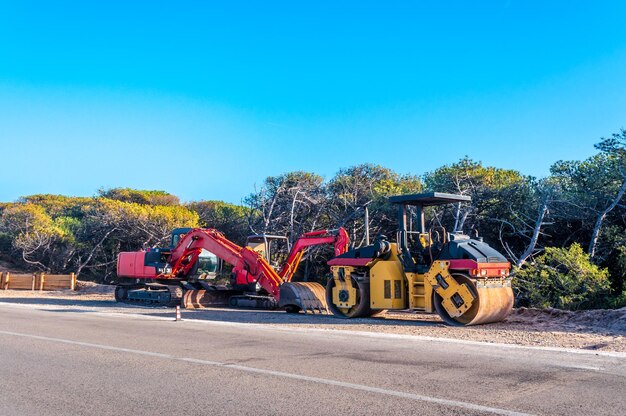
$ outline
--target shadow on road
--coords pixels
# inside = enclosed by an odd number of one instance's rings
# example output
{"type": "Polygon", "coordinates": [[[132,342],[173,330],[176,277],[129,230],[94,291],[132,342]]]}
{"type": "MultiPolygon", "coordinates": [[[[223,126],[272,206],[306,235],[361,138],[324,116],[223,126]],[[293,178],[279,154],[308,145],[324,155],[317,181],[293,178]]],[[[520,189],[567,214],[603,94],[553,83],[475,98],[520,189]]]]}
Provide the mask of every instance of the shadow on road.
{"type": "MultiPolygon", "coordinates": [[[[396,319],[388,317],[375,317],[365,318],[343,319],[338,318],[331,315],[305,313],[291,314],[279,310],[275,311],[243,310],[231,309],[208,309],[188,310],[184,308],[181,312],[183,319],[187,319],[241,323],[267,324],[278,325],[323,325],[344,326],[348,327],[358,325],[385,326],[440,326],[444,324],[440,321],[434,321],[410,319],[396,319]]],[[[159,312],[147,313],[147,315],[162,317],[174,317],[174,310],[167,312],[159,310],[159,312]]]]}
{"type": "MultiPolygon", "coordinates": [[[[383,326],[431,326],[444,325],[439,321],[420,320],[412,319],[396,319],[388,317],[378,317],[347,319],[337,318],[331,315],[306,313],[289,314],[281,310],[270,311],[254,309],[237,309],[207,308],[203,309],[181,309],[183,319],[243,323],[287,325],[293,324],[304,325],[323,325],[346,326],[362,325],[383,326]]],[[[114,312],[122,313],[126,312],[158,317],[175,317],[175,309],[164,307],[147,308],[142,306],[121,304],[113,300],[83,300],[67,298],[29,298],[25,297],[13,298],[0,298],[0,302],[5,303],[35,305],[64,306],[70,306],[74,308],[52,309],[44,309],[47,311],[76,313],[103,312],[114,309],[114,312]],[[77,309],[82,307],[95,309],[77,309]]]]}
{"type": "MultiPolygon", "coordinates": [[[[228,309],[218,307],[202,309],[182,309],[182,318],[205,321],[279,325],[281,326],[294,325],[328,326],[349,328],[359,326],[375,332],[377,327],[416,327],[429,328],[445,326],[438,316],[420,313],[416,314],[409,312],[396,312],[378,317],[347,319],[340,319],[331,315],[313,314],[289,314],[280,310],[271,311],[254,309],[228,309]]],[[[625,336],[626,332],[625,318],[615,319],[614,315],[626,309],[615,311],[588,311],[581,320],[580,314],[563,311],[555,311],[529,310],[522,308],[517,310],[504,322],[465,328],[461,331],[484,331],[513,330],[536,333],[553,332],[565,332],[625,336]]],[[[50,298],[27,297],[10,297],[4,298],[0,296],[0,303],[46,306],[61,306],[61,309],[44,309],[50,311],[80,313],[107,312],[139,314],[148,316],[174,318],[176,309],[164,307],[148,308],[142,306],[121,304],[112,299],[73,299],[69,297],[50,298]]]]}
{"type": "MultiPolygon", "coordinates": [[[[63,298],[5,298],[0,297],[0,302],[5,303],[21,304],[44,305],[74,306],[95,307],[107,307],[116,306],[117,302],[114,300],[83,300],[63,298]]],[[[60,311],[69,311],[67,308],[60,311]]]]}

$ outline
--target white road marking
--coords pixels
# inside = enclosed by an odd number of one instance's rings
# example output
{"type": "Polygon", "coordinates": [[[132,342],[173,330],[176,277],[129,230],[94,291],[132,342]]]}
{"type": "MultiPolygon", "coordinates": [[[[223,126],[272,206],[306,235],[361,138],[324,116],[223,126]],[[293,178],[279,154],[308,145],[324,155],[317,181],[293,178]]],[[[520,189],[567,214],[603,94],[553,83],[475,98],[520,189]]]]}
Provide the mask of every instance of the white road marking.
{"type": "MultiPolygon", "coordinates": [[[[535,350],[564,353],[619,358],[626,358],[626,352],[589,350],[572,348],[524,345],[489,342],[417,335],[398,334],[379,332],[354,331],[348,330],[316,328],[303,328],[274,324],[268,324],[246,323],[183,318],[182,322],[196,323],[208,325],[243,328],[255,330],[267,330],[291,333],[296,332],[306,334],[323,334],[324,336],[341,335],[357,336],[370,338],[412,341],[424,341],[488,347],[493,347],[505,349],[535,350]]],[[[174,312],[171,318],[167,317],[154,316],[137,313],[107,312],[89,309],[82,310],[96,316],[122,318],[126,319],[131,318],[145,320],[174,321],[174,312]]],[[[51,305],[26,305],[4,302],[0,301],[0,307],[19,308],[33,310],[43,310],[48,309],[63,310],[68,308],[51,305]]],[[[76,308],[72,308],[68,313],[73,313],[76,308]]],[[[163,308],[156,311],[163,311],[163,308]]]]}
{"type": "Polygon", "coordinates": [[[477,404],[410,393],[329,379],[271,370],[232,364],[222,362],[175,356],[161,353],[85,342],[67,339],[50,337],[0,330],[0,334],[12,336],[73,345],[90,348],[134,354],[203,365],[226,368],[240,371],[309,382],[345,388],[355,390],[402,398],[416,401],[432,403],[440,405],[493,414],[509,416],[530,416],[530,414],[503,409],[485,406],[477,404]]]}
{"type": "Polygon", "coordinates": [[[603,369],[604,368],[594,366],[578,365],[557,364],[556,366],[562,368],[575,369],[593,371],[602,371],[603,369]]]}

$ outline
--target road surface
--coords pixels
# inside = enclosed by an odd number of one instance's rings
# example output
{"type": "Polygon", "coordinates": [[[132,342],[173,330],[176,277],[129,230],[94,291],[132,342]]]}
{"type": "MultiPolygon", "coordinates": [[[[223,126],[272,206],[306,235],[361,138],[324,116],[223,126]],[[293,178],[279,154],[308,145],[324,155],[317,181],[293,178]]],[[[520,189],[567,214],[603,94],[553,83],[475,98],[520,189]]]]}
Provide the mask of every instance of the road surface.
{"type": "Polygon", "coordinates": [[[284,329],[254,324],[185,321],[175,323],[173,319],[50,308],[45,310],[0,304],[0,415],[137,415],[357,415],[477,415],[482,414],[623,415],[626,408],[626,354],[565,351],[439,340],[415,337],[299,329],[284,329]]]}

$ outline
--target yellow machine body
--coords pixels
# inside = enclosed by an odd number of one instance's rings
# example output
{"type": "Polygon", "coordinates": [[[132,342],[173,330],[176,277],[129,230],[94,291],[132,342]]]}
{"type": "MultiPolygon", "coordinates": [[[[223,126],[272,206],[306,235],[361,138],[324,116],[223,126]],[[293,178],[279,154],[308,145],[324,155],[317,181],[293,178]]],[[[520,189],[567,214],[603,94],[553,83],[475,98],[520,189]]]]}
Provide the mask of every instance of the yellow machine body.
{"type": "Polygon", "coordinates": [[[370,295],[370,306],[372,310],[391,309],[407,309],[406,288],[408,282],[397,254],[397,248],[393,245],[388,259],[375,261],[369,271],[370,295]]]}
{"type": "Polygon", "coordinates": [[[393,196],[388,199],[398,207],[396,242],[391,242],[383,235],[378,236],[372,244],[354,248],[328,261],[334,277],[328,281],[326,292],[328,307],[336,316],[347,318],[370,316],[378,311],[406,309],[439,314],[444,321],[453,325],[470,325],[500,321],[506,318],[512,309],[514,299],[509,275],[510,264],[504,256],[477,236],[473,238],[459,231],[448,233],[442,225],[434,226],[426,230],[424,207],[466,203],[472,200],[468,196],[434,192],[393,196]]]}
{"type": "Polygon", "coordinates": [[[357,302],[357,290],[353,285],[351,279],[351,275],[354,270],[354,267],[343,267],[337,269],[333,277],[335,284],[332,290],[332,299],[335,306],[341,310],[346,311],[355,306],[357,302]]]}
{"type": "Polygon", "coordinates": [[[382,310],[409,310],[431,313],[436,312],[448,323],[456,325],[470,325],[501,321],[510,313],[513,303],[513,294],[509,278],[505,276],[498,278],[473,278],[464,274],[452,273],[449,268],[450,261],[434,261],[426,273],[405,273],[395,243],[391,243],[389,253],[383,258],[374,259],[365,266],[365,271],[349,266],[331,266],[334,284],[332,288],[332,306],[346,317],[368,316],[382,310]],[[362,301],[359,296],[369,296],[369,307],[357,308],[362,301]],[[366,285],[369,290],[361,292],[357,280],[362,285],[366,285]],[[359,309],[360,313],[354,313],[355,309],[359,309]]]}

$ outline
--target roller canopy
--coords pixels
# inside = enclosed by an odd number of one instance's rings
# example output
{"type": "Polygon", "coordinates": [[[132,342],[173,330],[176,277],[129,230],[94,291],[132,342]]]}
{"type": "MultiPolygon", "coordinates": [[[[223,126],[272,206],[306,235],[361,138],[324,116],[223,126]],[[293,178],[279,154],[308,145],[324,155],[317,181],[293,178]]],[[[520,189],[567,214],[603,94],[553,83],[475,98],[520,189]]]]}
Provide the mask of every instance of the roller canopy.
{"type": "Polygon", "coordinates": [[[425,206],[433,206],[446,204],[460,202],[467,202],[471,201],[471,197],[467,196],[436,192],[395,196],[389,197],[389,202],[396,204],[401,204],[425,206]]]}

